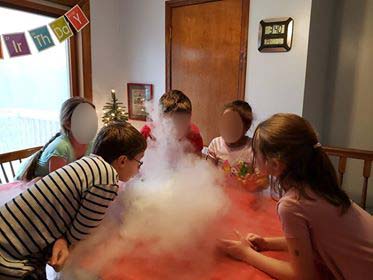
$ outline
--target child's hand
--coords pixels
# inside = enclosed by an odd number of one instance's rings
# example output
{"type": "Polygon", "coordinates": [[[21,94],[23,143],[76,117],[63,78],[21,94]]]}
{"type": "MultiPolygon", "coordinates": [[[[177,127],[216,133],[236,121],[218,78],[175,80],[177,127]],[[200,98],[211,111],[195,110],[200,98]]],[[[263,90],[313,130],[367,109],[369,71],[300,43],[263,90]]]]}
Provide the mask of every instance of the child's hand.
{"type": "Polygon", "coordinates": [[[255,249],[257,251],[263,251],[268,250],[267,241],[262,237],[258,235],[251,233],[249,233],[246,238],[247,241],[251,242],[252,246],[253,244],[253,249],[255,249]]]}
{"type": "Polygon", "coordinates": [[[250,255],[254,249],[252,243],[246,239],[242,237],[242,235],[237,231],[235,231],[236,234],[239,239],[240,240],[230,240],[224,239],[220,240],[220,244],[219,246],[222,251],[234,258],[241,261],[248,261],[250,255]]]}
{"type": "Polygon", "coordinates": [[[69,251],[67,241],[63,238],[59,238],[61,239],[56,240],[53,246],[52,255],[52,256],[49,261],[48,264],[53,267],[56,272],[57,272],[61,271],[69,255],[69,251]]]}

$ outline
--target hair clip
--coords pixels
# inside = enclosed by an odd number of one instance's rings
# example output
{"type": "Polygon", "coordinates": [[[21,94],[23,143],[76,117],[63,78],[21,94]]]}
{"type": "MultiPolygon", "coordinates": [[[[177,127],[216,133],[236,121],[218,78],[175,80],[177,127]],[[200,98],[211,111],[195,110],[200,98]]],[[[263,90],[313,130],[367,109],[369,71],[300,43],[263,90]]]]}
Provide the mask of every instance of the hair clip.
{"type": "Polygon", "coordinates": [[[321,148],[322,146],[320,142],[318,142],[314,145],[313,146],[314,149],[321,148]]]}

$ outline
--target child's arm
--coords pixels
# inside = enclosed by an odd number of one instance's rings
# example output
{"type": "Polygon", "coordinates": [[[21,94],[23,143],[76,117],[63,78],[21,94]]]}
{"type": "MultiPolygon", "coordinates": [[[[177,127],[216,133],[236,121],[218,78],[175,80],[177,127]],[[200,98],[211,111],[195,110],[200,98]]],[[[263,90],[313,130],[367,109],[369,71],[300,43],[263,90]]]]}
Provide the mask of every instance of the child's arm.
{"type": "Polygon", "coordinates": [[[266,241],[268,250],[277,251],[288,251],[288,245],[285,237],[268,237],[264,238],[266,241]]]}
{"type": "Polygon", "coordinates": [[[49,160],[49,173],[50,173],[64,166],[68,163],[67,160],[62,157],[52,156],[49,160]]]}
{"type": "Polygon", "coordinates": [[[118,185],[100,185],[98,186],[93,186],[88,189],[84,195],[79,209],[66,234],[67,241],[71,244],[77,241],[84,239],[95,228],[100,224],[104,217],[107,209],[110,204],[115,198],[117,195],[118,189],[118,185]]]}
{"type": "Polygon", "coordinates": [[[294,238],[286,240],[291,257],[291,262],[281,261],[264,255],[256,251],[248,245],[247,240],[242,239],[238,241],[226,240],[222,240],[221,246],[224,251],[231,256],[247,263],[263,271],[277,279],[303,279],[307,280],[315,279],[315,270],[312,249],[310,241],[307,239],[301,239],[294,238]]]}
{"type": "Polygon", "coordinates": [[[251,233],[247,235],[246,240],[247,240],[252,243],[257,251],[288,251],[288,247],[287,245],[286,238],[284,237],[262,237],[258,235],[251,233]]]}

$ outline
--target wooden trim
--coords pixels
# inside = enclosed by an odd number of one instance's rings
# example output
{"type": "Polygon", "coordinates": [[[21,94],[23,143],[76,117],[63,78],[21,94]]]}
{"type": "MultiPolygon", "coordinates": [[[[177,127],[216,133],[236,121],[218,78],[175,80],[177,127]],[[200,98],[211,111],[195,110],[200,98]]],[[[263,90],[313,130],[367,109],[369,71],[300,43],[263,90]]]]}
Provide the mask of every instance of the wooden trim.
{"type": "MultiPolygon", "coordinates": [[[[212,2],[223,1],[221,0],[170,0],[166,1],[165,10],[166,17],[165,18],[165,36],[166,40],[165,44],[166,50],[166,91],[171,90],[172,86],[172,60],[171,62],[172,54],[172,9],[176,7],[180,7],[184,6],[200,4],[212,2]]],[[[246,74],[247,62],[248,30],[249,18],[250,0],[242,0],[242,8],[241,31],[240,59],[239,66],[239,72],[238,87],[237,98],[244,100],[245,98],[246,74]]]]}
{"type": "MultiPolygon", "coordinates": [[[[82,41],[81,39],[82,45],[82,60],[83,66],[82,68],[83,74],[84,98],[92,102],[93,101],[92,82],[92,70],[91,47],[91,32],[90,23],[81,31],[82,41]]],[[[84,0],[79,3],[80,6],[87,17],[90,22],[90,3],[88,0],[84,0]]]]}
{"type": "Polygon", "coordinates": [[[166,58],[166,91],[172,90],[171,89],[171,64],[172,50],[171,45],[172,47],[172,10],[170,3],[171,4],[172,3],[166,2],[165,10],[166,14],[165,21],[165,36],[166,40],[165,44],[166,58]]]}
{"type": "Polygon", "coordinates": [[[15,161],[21,159],[26,158],[30,156],[41,149],[43,147],[41,146],[37,147],[35,147],[22,150],[15,151],[2,154],[0,154],[0,163],[3,163],[15,161]]]}
{"type": "Polygon", "coordinates": [[[16,9],[33,13],[40,14],[53,17],[58,17],[64,14],[68,11],[68,8],[64,9],[50,6],[45,4],[38,3],[25,0],[16,0],[18,1],[10,0],[0,0],[0,6],[16,9]]]}
{"type": "Polygon", "coordinates": [[[323,150],[329,155],[340,157],[352,158],[356,159],[367,160],[373,161],[373,151],[362,150],[345,148],[338,148],[334,147],[322,146],[323,150]]]}
{"type": "Polygon", "coordinates": [[[347,159],[358,159],[364,161],[363,174],[364,179],[360,202],[360,205],[364,210],[366,206],[367,193],[368,189],[368,183],[371,172],[373,157],[373,151],[362,150],[345,148],[327,147],[322,147],[326,154],[330,156],[334,156],[339,158],[338,171],[340,176],[339,180],[342,187],[343,180],[343,176],[345,172],[347,159]]]}
{"type": "Polygon", "coordinates": [[[78,45],[77,38],[78,37],[74,36],[69,38],[69,45],[70,65],[70,85],[72,96],[80,96],[79,91],[80,93],[79,86],[79,69],[78,60],[79,62],[78,53],[78,45]]]}
{"type": "Polygon", "coordinates": [[[70,7],[76,6],[74,5],[79,4],[79,0],[46,0],[46,1],[62,5],[70,7]]]}
{"type": "Polygon", "coordinates": [[[248,43],[248,34],[249,18],[250,0],[242,0],[242,8],[241,31],[241,36],[240,57],[239,74],[238,87],[238,99],[246,100],[245,99],[246,76],[247,66],[248,43]]]}
{"type": "Polygon", "coordinates": [[[174,8],[175,7],[187,6],[192,5],[201,4],[211,2],[223,1],[221,0],[168,0],[170,1],[166,1],[166,6],[174,8]]]}

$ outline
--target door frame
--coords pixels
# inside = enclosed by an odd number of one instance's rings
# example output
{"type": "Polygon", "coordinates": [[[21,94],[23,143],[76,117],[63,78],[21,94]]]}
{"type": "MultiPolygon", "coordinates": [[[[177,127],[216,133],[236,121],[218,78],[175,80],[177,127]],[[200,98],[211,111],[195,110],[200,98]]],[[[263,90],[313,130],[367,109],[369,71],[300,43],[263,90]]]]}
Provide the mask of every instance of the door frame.
{"type": "MultiPolygon", "coordinates": [[[[172,71],[171,66],[172,48],[171,50],[172,40],[172,12],[173,8],[192,5],[201,4],[211,2],[224,1],[222,0],[166,0],[165,11],[166,16],[165,18],[166,58],[166,91],[171,90],[172,81],[171,72],[172,71]]],[[[245,98],[246,75],[247,67],[247,61],[248,39],[249,15],[250,4],[250,0],[242,0],[242,15],[241,22],[240,51],[238,87],[237,98],[244,100],[245,98]]]]}

